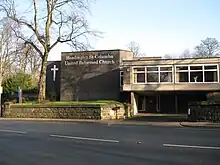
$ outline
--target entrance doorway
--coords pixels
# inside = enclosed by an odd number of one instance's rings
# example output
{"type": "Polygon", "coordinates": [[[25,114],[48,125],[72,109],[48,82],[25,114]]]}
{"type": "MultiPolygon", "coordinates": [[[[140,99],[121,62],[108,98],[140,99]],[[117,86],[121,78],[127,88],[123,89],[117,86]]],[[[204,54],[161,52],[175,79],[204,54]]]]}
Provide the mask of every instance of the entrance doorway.
{"type": "Polygon", "coordinates": [[[146,113],[156,113],[157,111],[158,101],[157,96],[147,96],[145,97],[146,99],[145,98],[146,104],[146,113]]]}
{"type": "Polygon", "coordinates": [[[151,95],[149,96],[139,95],[138,98],[138,112],[141,113],[155,113],[159,112],[160,108],[160,96],[151,95]]]}
{"type": "Polygon", "coordinates": [[[146,112],[145,106],[146,108],[145,103],[145,96],[141,95],[139,95],[138,98],[138,112],[140,113],[144,112],[142,113],[146,112]]]}

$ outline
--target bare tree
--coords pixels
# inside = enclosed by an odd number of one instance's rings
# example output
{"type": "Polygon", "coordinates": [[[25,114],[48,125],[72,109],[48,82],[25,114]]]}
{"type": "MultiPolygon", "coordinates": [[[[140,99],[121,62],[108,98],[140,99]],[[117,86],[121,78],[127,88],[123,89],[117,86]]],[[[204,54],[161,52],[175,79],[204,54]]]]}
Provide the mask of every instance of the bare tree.
{"type": "Polygon", "coordinates": [[[166,54],[162,57],[165,59],[173,59],[173,57],[171,56],[172,55],[166,54]]]}
{"type": "Polygon", "coordinates": [[[27,44],[20,44],[21,50],[20,54],[21,55],[17,56],[17,60],[19,64],[19,70],[22,72],[27,73],[31,75],[34,82],[37,82],[37,80],[36,80],[39,76],[40,69],[41,63],[41,59],[39,55],[31,45],[27,44]]]}
{"type": "Polygon", "coordinates": [[[185,49],[181,55],[180,54],[179,58],[191,58],[192,56],[192,55],[188,49],[185,49]]]}
{"type": "MultiPolygon", "coordinates": [[[[5,78],[6,78],[12,74],[20,72],[31,74],[33,79],[37,79],[35,78],[40,76],[39,75],[35,75],[39,72],[41,58],[40,57],[36,52],[31,45],[23,44],[25,43],[21,40],[20,40],[15,36],[11,27],[13,26],[13,22],[12,22],[6,18],[4,18],[1,22],[1,26],[2,26],[0,38],[1,39],[1,43],[0,48],[2,48],[1,58],[2,66],[2,70],[1,68],[3,80],[5,78]]],[[[15,30],[15,27],[12,28],[15,30]]]]}
{"type": "Polygon", "coordinates": [[[3,18],[1,21],[0,40],[0,52],[1,50],[0,59],[0,83],[1,83],[3,79],[8,77],[14,71],[13,69],[13,65],[14,67],[16,62],[15,58],[17,54],[16,46],[14,45],[17,45],[18,41],[14,35],[13,36],[13,32],[10,27],[13,26],[11,22],[6,18],[3,18]]]}
{"type": "Polygon", "coordinates": [[[23,15],[19,14],[19,9],[15,3],[15,0],[2,0],[0,3],[0,9],[6,13],[7,17],[14,21],[17,25],[30,31],[23,33],[18,33],[15,31],[17,37],[22,40],[27,44],[31,45],[41,57],[41,67],[39,81],[39,87],[38,102],[45,100],[46,96],[46,72],[47,62],[48,56],[51,50],[60,43],[65,43],[70,45],[76,50],[82,50],[86,49],[90,46],[88,40],[88,35],[96,35],[101,34],[90,29],[88,23],[86,19],[85,13],[88,13],[90,10],[90,2],[92,1],[86,0],[43,0],[39,1],[35,0],[28,1],[30,0],[23,1],[23,3],[27,2],[30,6],[31,11],[24,10],[23,15]],[[39,41],[36,43],[33,42],[33,39],[39,41]]]}
{"type": "Polygon", "coordinates": [[[26,45],[25,54],[25,55],[27,58],[27,63],[26,72],[30,73],[32,76],[32,80],[35,82],[37,82],[37,80],[40,74],[41,60],[40,56],[39,55],[35,50],[34,48],[29,45],[26,45]]]}
{"type": "Polygon", "coordinates": [[[220,44],[218,40],[214,38],[209,38],[209,37],[204,40],[201,40],[201,41],[200,45],[199,45],[195,47],[195,51],[196,51],[194,56],[197,57],[212,57],[219,56],[220,54],[220,44]]]}
{"type": "Polygon", "coordinates": [[[135,43],[137,42],[131,41],[128,45],[128,49],[132,52],[133,52],[135,57],[136,57],[140,56],[141,52],[140,54],[140,48],[139,44],[135,43]]]}

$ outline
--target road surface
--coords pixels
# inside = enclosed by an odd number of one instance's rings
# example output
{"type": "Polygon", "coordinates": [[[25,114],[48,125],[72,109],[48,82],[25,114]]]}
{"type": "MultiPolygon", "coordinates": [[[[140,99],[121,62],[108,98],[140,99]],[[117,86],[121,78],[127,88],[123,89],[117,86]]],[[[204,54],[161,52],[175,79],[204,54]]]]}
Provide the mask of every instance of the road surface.
{"type": "Polygon", "coordinates": [[[91,124],[55,122],[23,121],[0,121],[0,165],[62,165],[113,165],[186,165],[220,165],[220,129],[215,129],[190,128],[182,127],[170,127],[123,125],[91,124]]]}

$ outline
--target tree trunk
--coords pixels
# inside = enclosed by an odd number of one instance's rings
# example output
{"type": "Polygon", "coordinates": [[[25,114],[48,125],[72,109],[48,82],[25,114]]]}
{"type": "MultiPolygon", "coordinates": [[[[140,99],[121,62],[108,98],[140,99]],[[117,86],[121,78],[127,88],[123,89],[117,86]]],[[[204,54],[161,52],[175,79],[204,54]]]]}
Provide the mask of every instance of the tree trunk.
{"type": "Polygon", "coordinates": [[[39,82],[39,86],[38,101],[39,103],[45,100],[46,98],[46,75],[47,63],[48,53],[45,53],[43,56],[42,61],[40,75],[39,82]]]}

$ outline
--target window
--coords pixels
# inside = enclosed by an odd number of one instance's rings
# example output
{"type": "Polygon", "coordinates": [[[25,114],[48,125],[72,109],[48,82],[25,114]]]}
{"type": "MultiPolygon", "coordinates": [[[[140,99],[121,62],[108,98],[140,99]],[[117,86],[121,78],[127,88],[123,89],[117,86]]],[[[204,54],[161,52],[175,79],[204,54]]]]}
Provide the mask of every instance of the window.
{"type": "Polygon", "coordinates": [[[123,86],[124,82],[123,84],[123,80],[124,72],[122,71],[120,71],[120,86],[123,86]]]}
{"type": "Polygon", "coordinates": [[[158,67],[154,67],[150,66],[148,67],[147,68],[147,72],[156,71],[158,71],[158,67]]]}
{"type": "Polygon", "coordinates": [[[213,82],[218,82],[218,65],[216,64],[206,64],[204,65],[198,65],[180,66],[176,66],[176,82],[187,82],[196,83],[213,82]]]}
{"type": "Polygon", "coordinates": [[[172,67],[166,67],[162,66],[164,67],[160,67],[160,82],[173,82],[172,73],[173,71],[172,67]]]}
{"type": "Polygon", "coordinates": [[[195,72],[190,71],[190,82],[203,82],[203,72],[201,71],[196,72],[194,71],[195,72]]]}
{"type": "Polygon", "coordinates": [[[147,82],[152,83],[158,83],[159,81],[159,71],[158,73],[159,68],[154,66],[148,66],[147,69],[147,82]]]}
{"type": "Polygon", "coordinates": [[[205,74],[204,76],[205,82],[218,82],[218,78],[217,71],[205,71],[204,75],[205,74]]]}
{"type": "Polygon", "coordinates": [[[171,66],[148,66],[144,67],[137,67],[133,68],[134,83],[156,83],[173,82],[172,73],[173,71],[173,67],[171,66]]]}
{"type": "Polygon", "coordinates": [[[137,67],[139,68],[135,68],[133,69],[134,83],[145,83],[146,76],[145,75],[145,67],[137,67]]]}
{"type": "Polygon", "coordinates": [[[217,65],[208,65],[204,66],[204,82],[218,82],[218,69],[217,65]]]}
{"type": "Polygon", "coordinates": [[[189,72],[190,70],[190,82],[196,82],[194,83],[199,82],[203,82],[203,66],[201,65],[194,65],[193,67],[193,65],[188,68],[190,68],[189,72]]]}
{"type": "Polygon", "coordinates": [[[176,82],[189,82],[189,77],[188,66],[176,66],[176,74],[175,72],[176,76],[176,82]]]}
{"type": "Polygon", "coordinates": [[[155,82],[159,82],[159,76],[158,72],[147,72],[147,82],[152,82],[150,83],[155,82]]]}

